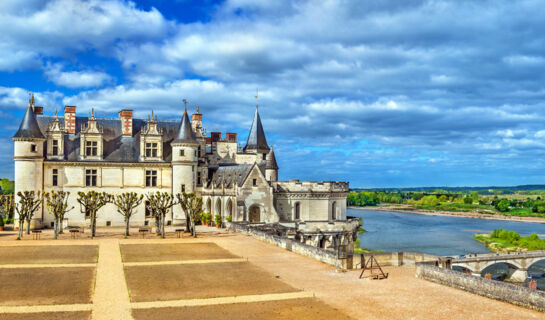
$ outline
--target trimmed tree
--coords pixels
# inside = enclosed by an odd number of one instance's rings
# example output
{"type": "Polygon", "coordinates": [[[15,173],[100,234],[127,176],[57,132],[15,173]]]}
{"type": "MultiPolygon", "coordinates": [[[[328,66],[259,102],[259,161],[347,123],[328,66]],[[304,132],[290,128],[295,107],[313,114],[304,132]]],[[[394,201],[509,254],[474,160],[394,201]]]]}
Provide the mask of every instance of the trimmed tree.
{"type": "MultiPolygon", "coordinates": [[[[14,208],[14,199],[13,194],[10,194],[6,195],[1,195],[0,198],[0,219],[2,219],[6,218],[6,219],[10,218],[10,215],[14,208]]],[[[2,222],[3,224],[3,219],[2,222]]]]}
{"type": "Polygon", "coordinates": [[[158,192],[146,195],[147,200],[149,203],[149,209],[154,215],[156,221],[156,225],[160,233],[162,238],[165,238],[165,218],[167,214],[172,207],[177,204],[174,196],[169,193],[165,192],[158,192]]]}
{"type": "Polygon", "coordinates": [[[18,192],[17,195],[19,197],[19,201],[15,207],[19,217],[19,229],[17,241],[21,239],[23,235],[23,230],[24,222],[27,221],[27,234],[30,234],[30,222],[43,201],[43,195],[40,190],[36,193],[33,191],[26,191],[22,192],[18,192]]]}
{"type": "Polygon", "coordinates": [[[203,211],[203,201],[202,197],[198,197],[193,193],[184,193],[180,194],[177,194],[178,201],[186,215],[186,226],[191,233],[192,233],[193,237],[196,237],[196,231],[195,226],[196,222],[202,213],[203,211]]]}
{"type": "Polygon", "coordinates": [[[136,208],[141,204],[143,199],[143,195],[139,195],[134,192],[126,192],[121,194],[114,197],[113,202],[116,205],[118,213],[120,213],[124,218],[126,226],[125,232],[125,236],[129,236],[129,232],[130,220],[131,217],[134,213],[136,208]]]}
{"type": "Polygon", "coordinates": [[[82,192],[78,192],[78,196],[77,200],[80,205],[81,212],[89,216],[91,227],[91,238],[95,237],[96,233],[96,224],[97,214],[98,210],[104,206],[112,201],[112,196],[105,192],[88,191],[87,193],[82,192]]]}
{"type": "Polygon", "coordinates": [[[66,213],[75,207],[68,208],[68,199],[71,192],[57,191],[53,191],[45,194],[46,201],[46,205],[48,209],[49,213],[53,215],[55,219],[54,222],[54,239],[57,239],[59,233],[62,233],[62,222],[66,213]]]}

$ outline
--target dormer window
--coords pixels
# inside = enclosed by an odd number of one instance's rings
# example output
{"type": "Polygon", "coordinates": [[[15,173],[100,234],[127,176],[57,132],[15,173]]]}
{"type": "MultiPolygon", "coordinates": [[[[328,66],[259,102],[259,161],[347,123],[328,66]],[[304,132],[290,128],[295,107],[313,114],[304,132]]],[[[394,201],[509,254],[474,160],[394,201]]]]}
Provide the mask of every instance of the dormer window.
{"type": "Polygon", "coordinates": [[[157,157],[158,152],[158,144],[156,143],[146,143],[145,152],[146,157],[157,157]]]}
{"type": "Polygon", "coordinates": [[[86,141],[85,150],[85,155],[88,156],[97,156],[98,154],[98,145],[97,141],[86,141]]]}
{"type": "Polygon", "coordinates": [[[52,155],[58,155],[59,151],[59,145],[58,140],[52,140],[52,155]]]}

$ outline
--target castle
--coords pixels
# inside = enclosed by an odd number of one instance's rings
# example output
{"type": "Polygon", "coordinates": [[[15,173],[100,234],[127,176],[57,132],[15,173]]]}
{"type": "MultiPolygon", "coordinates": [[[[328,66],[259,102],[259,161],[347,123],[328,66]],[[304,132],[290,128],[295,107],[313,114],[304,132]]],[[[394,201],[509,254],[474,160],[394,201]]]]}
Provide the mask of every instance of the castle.
{"type": "MultiPolygon", "coordinates": [[[[203,116],[197,108],[190,121],[186,107],[180,120],[159,120],[152,112],[147,119],[134,119],[132,110],[120,110],[118,118],[99,118],[93,112],[87,117],[77,116],[75,106],[65,106],[63,116],[43,114],[43,107],[35,106],[32,96],[20,126],[14,137],[15,191],[40,190],[46,191],[61,190],[70,192],[69,205],[76,208],[66,213],[65,223],[69,225],[85,225],[86,217],[76,200],[77,192],[90,190],[103,191],[114,195],[126,192],[142,194],[159,191],[172,193],[193,192],[203,197],[204,211],[237,222],[260,223],[320,222],[345,221],[348,182],[303,182],[296,180],[278,181],[278,166],[273,148],[268,145],[257,107],[245,147],[239,146],[236,133],[211,132],[208,136],[202,125],[203,116]]],[[[113,204],[109,204],[98,213],[97,226],[120,226],[124,224],[122,216],[118,214],[113,204]]],[[[131,220],[132,226],[152,225],[152,216],[143,202],[131,220]]],[[[54,219],[42,207],[30,225],[36,228],[51,227],[54,219]]],[[[185,225],[185,213],[176,205],[166,220],[167,225],[185,225]]]]}

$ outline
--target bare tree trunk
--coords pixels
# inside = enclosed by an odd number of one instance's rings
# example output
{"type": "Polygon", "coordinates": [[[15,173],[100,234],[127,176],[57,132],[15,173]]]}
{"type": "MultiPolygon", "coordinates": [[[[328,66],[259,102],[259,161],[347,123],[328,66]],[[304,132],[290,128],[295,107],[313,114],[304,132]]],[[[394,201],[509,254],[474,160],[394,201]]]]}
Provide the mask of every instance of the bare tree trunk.
{"type": "Polygon", "coordinates": [[[91,217],[91,234],[92,238],[94,238],[96,234],[96,212],[92,212],[91,217]]]}
{"type": "Polygon", "coordinates": [[[30,227],[31,219],[27,219],[27,227],[26,232],[28,236],[30,233],[30,227]]]}
{"type": "Polygon", "coordinates": [[[125,236],[128,237],[129,235],[129,228],[130,222],[129,218],[125,218],[126,224],[125,236]]]}
{"type": "Polygon", "coordinates": [[[192,229],[191,231],[194,238],[196,238],[197,237],[196,232],[195,226],[196,227],[194,222],[192,218],[191,220],[191,229],[192,229]]]}
{"type": "Polygon", "coordinates": [[[24,220],[19,219],[19,225],[18,236],[17,240],[21,240],[23,236],[23,232],[24,220]]]}
{"type": "Polygon", "coordinates": [[[157,216],[155,218],[156,231],[156,235],[160,235],[161,233],[161,227],[160,218],[161,217],[157,216]]]}
{"type": "Polygon", "coordinates": [[[165,219],[165,215],[162,215],[161,220],[161,235],[164,240],[165,237],[165,225],[164,221],[165,219]]]}
{"type": "Polygon", "coordinates": [[[192,224],[192,218],[191,220],[189,216],[186,212],[186,232],[191,232],[190,225],[191,222],[192,224]]]}
{"type": "Polygon", "coordinates": [[[57,239],[58,237],[58,220],[60,219],[56,218],[54,224],[54,239],[57,239]]]}
{"type": "Polygon", "coordinates": [[[61,234],[63,234],[63,219],[64,221],[63,217],[61,217],[57,220],[59,220],[59,229],[58,233],[61,234]]]}

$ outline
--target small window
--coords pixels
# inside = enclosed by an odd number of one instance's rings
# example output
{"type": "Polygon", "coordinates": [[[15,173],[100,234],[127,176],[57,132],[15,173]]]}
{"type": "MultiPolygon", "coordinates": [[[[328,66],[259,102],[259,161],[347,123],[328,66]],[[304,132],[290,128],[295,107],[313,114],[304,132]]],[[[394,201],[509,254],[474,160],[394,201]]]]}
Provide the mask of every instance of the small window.
{"type": "Polygon", "coordinates": [[[194,156],[197,157],[197,150],[194,151],[194,156]]]}
{"type": "Polygon", "coordinates": [[[198,157],[201,157],[201,146],[198,146],[198,157]]]}
{"type": "Polygon", "coordinates": [[[146,170],[145,175],[146,173],[146,187],[156,187],[157,185],[157,171],[155,170],[146,170]]]}
{"type": "Polygon", "coordinates": [[[106,221],[106,226],[109,226],[107,227],[111,226],[111,221],[106,221]]]}
{"type": "Polygon", "coordinates": [[[298,203],[300,202],[296,203],[295,208],[295,220],[299,220],[300,218],[300,203],[298,203]]]}
{"type": "Polygon", "coordinates": [[[148,226],[149,225],[149,221],[146,220],[144,223],[144,226],[148,226]]]}
{"type": "Polygon", "coordinates": [[[37,152],[37,145],[33,144],[31,146],[31,152],[37,152]]]}
{"type": "Polygon", "coordinates": [[[145,201],[145,217],[151,217],[152,215],[152,213],[149,207],[150,206],[150,202],[149,201],[145,201]]]}
{"type": "Polygon", "coordinates": [[[58,169],[52,169],[52,184],[53,186],[57,186],[58,184],[58,169]]]}
{"type": "Polygon", "coordinates": [[[86,141],[86,146],[85,144],[86,150],[85,152],[86,156],[97,156],[98,154],[98,142],[96,141],[86,141]]]}
{"type": "Polygon", "coordinates": [[[171,224],[171,220],[168,220],[167,222],[167,226],[170,226],[171,224]]]}
{"type": "Polygon", "coordinates": [[[146,143],[145,148],[145,153],[146,157],[157,157],[158,151],[158,144],[156,143],[146,143]]]}
{"type": "Polygon", "coordinates": [[[185,184],[182,184],[181,187],[181,192],[184,193],[185,193],[185,184]]]}
{"type": "Polygon", "coordinates": [[[262,155],[262,159],[265,160],[266,160],[266,155],[264,152],[262,155]]]}
{"type": "Polygon", "coordinates": [[[96,186],[97,184],[97,170],[95,169],[87,169],[86,172],[86,186],[96,186]]]}
{"type": "Polygon", "coordinates": [[[180,150],[180,156],[184,156],[185,154],[184,150],[185,151],[186,150],[181,149],[183,150],[180,150]]]}
{"type": "Polygon", "coordinates": [[[201,172],[197,172],[197,184],[200,185],[201,185],[201,172]]]}
{"type": "Polygon", "coordinates": [[[257,179],[253,179],[253,186],[257,186],[257,179]]]}
{"type": "Polygon", "coordinates": [[[58,140],[52,140],[52,155],[58,155],[59,152],[57,151],[59,150],[58,147],[58,140]]]}

